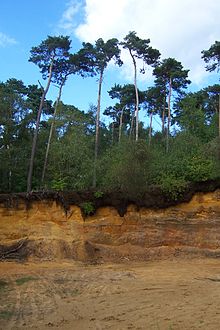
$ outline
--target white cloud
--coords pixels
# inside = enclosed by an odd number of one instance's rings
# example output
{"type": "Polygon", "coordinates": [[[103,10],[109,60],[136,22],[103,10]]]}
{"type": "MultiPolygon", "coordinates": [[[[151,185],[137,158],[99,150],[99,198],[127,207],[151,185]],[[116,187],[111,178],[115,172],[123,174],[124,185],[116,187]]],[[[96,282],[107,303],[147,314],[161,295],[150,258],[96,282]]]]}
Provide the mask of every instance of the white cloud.
{"type": "Polygon", "coordinates": [[[1,32],[0,33],[0,47],[5,47],[9,45],[12,45],[17,43],[15,39],[10,37],[5,34],[1,32]]]}
{"type": "MultiPolygon", "coordinates": [[[[144,38],[150,38],[152,46],[160,50],[162,58],[173,57],[182,62],[184,68],[190,69],[190,79],[196,83],[201,83],[206,76],[203,62],[201,59],[201,50],[209,48],[211,44],[220,39],[220,22],[219,18],[220,6],[220,2],[216,0],[183,0],[116,0],[86,0],[84,22],[79,25],[75,31],[77,37],[82,41],[88,41],[92,42],[101,37],[105,40],[109,38],[116,37],[121,40],[130,31],[136,31],[139,37],[144,38]]],[[[73,11],[74,5],[69,5],[70,14],[66,13],[66,22],[71,23],[72,18],[71,13],[71,7],[73,11]]],[[[128,72],[132,72],[129,67],[125,67],[124,72],[128,77],[128,72]]],[[[129,59],[127,56],[125,62],[128,63],[129,59]]]]}
{"type": "Polygon", "coordinates": [[[67,3],[66,8],[58,24],[58,28],[61,29],[65,30],[70,34],[74,32],[74,28],[75,29],[77,24],[76,17],[78,13],[82,7],[82,3],[76,0],[72,0],[67,3]]]}

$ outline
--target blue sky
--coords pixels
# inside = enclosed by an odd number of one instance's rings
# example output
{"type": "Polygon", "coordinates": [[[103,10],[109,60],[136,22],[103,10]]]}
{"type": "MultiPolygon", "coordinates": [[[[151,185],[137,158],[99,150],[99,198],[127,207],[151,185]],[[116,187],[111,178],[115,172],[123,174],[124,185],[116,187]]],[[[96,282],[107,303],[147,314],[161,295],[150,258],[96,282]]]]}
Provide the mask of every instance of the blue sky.
{"type": "MultiPolygon", "coordinates": [[[[1,0],[0,5],[0,81],[5,81],[12,77],[23,80],[25,84],[36,84],[39,79],[43,83],[38,67],[28,61],[31,47],[39,45],[48,35],[70,35],[72,40],[72,52],[78,51],[82,41],[95,42],[100,36],[105,40],[116,36],[120,41],[130,31],[134,30],[142,38],[150,38],[152,46],[158,48],[162,54],[162,58],[173,57],[182,62],[185,68],[190,70],[190,78],[193,82],[190,90],[196,90],[211,84],[218,83],[218,75],[208,73],[204,70],[205,65],[201,59],[201,50],[208,49],[215,40],[220,40],[220,4],[219,0],[209,0],[209,2],[202,0],[153,0],[87,0],[83,1],[67,0],[1,0]]],[[[97,84],[95,78],[83,79],[79,77],[72,77],[67,83],[63,93],[63,101],[76,106],[83,110],[87,110],[90,103],[96,104],[97,94],[97,84]]],[[[123,59],[125,64],[120,70],[111,66],[106,73],[103,88],[103,95],[102,108],[104,109],[111,101],[108,96],[107,91],[116,83],[132,83],[133,71],[129,55],[123,52],[123,59]]],[[[153,83],[149,70],[146,76],[139,76],[139,87],[143,89],[153,83]]],[[[49,97],[55,99],[56,89],[52,87],[49,97]]]]}
{"type": "MultiPolygon", "coordinates": [[[[67,35],[71,34],[58,26],[62,20],[62,16],[69,2],[64,0],[21,0],[17,1],[13,0],[8,0],[0,2],[0,33],[4,34],[3,38],[0,34],[0,80],[5,81],[10,78],[14,77],[23,80],[25,84],[37,84],[38,79],[44,84],[39,72],[38,67],[28,61],[30,54],[30,50],[32,46],[36,46],[49,35],[67,35]]],[[[63,101],[70,104],[73,104],[83,110],[88,110],[90,103],[96,104],[97,96],[97,87],[96,78],[90,78],[84,79],[77,76],[71,78],[64,89],[63,96],[63,101]]],[[[103,88],[103,106],[107,105],[111,101],[106,93],[115,82],[114,77],[110,77],[104,81],[103,88]]],[[[72,52],[78,51],[81,47],[82,41],[71,33],[72,47],[72,52]]],[[[51,90],[47,96],[53,99],[56,97],[57,89],[52,86],[51,90]]],[[[82,22],[83,10],[74,19],[74,24],[82,22]]]]}

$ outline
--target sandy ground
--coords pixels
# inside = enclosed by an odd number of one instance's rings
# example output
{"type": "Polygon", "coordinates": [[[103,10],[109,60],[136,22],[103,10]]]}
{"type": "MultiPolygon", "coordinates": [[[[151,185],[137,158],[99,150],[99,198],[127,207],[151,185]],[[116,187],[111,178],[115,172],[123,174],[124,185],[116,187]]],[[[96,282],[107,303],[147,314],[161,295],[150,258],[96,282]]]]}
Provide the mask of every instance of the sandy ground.
{"type": "Polygon", "coordinates": [[[97,329],[158,329],[220,329],[220,260],[214,259],[202,259],[198,260],[171,260],[143,263],[138,263],[91,265],[85,265],[78,263],[37,263],[31,262],[22,264],[10,262],[0,263],[0,329],[4,330],[9,329],[74,329],[78,330],[97,329]]]}

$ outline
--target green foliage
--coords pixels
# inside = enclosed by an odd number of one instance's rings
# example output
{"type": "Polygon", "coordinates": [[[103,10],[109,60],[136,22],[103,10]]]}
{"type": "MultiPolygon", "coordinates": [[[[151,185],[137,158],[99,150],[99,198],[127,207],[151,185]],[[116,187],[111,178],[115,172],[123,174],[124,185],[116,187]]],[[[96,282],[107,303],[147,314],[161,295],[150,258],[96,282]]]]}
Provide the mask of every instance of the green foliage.
{"type": "Polygon", "coordinates": [[[61,191],[65,189],[67,185],[66,180],[65,182],[65,178],[59,178],[57,179],[53,179],[51,182],[51,188],[55,190],[61,191]]]}
{"type": "Polygon", "coordinates": [[[94,76],[103,72],[108,65],[111,60],[114,60],[116,64],[120,66],[123,64],[120,58],[120,50],[118,46],[118,40],[115,38],[110,39],[105,42],[102,38],[99,38],[93,46],[91,43],[83,43],[83,47],[79,51],[77,54],[78,58],[80,58],[82,75],[87,75],[94,76]]]}
{"type": "Polygon", "coordinates": [[[99,190],[100,191],[97,191],[94,193],[94,197],[97,199],[102,198],[104,194],[103,192],[99,190]]]}
{"type": "Polygon", "coordinates": [[[35,64],[39,67],[44,79],[46,79],[48,74],[49,67],[52,62],[55,69],[53,74],[54,81],[59,80],[59,72],[56,68],[60,68],[61,61],[68,60],[70,54],[69,53],[71,42],[68,36],[48,36],[47,39],[43,40],[39,46],[32,47],[31,52],[30,50],[31,55],[29,61],[35,64]]]}
{"type": "Polygon", "coordinates": [[[159,181],[162,191],[170,198],[173,200],[177,200],[181,195],[184,191],[186,187],[186,182],[184,179],[180,178],[176,178],[174,175],[170,174],[171,175],[162,176],[159,181]]]}
{"type": "Polygon", "coordinates": [[[8,320],[13,316],[13,312],[8,310],[3,310],[5,311],[0,311],[0,319],[3,319],[8,320]]]}
{"type": "Polygon", "coordinates": [[[150,184],[160,185],[165,194],[173,199],[177,199],[182,193],[189,182],[197,182],[215,178],[218,176],[217,168],[216,145],[212,144],[212,149],[207,146],[207,151],[204,147],[204,143],[196,137],[190,134],[182,132],[172,139],[169,153],[167,154],[160,141],[156,143],[153,141],[151,157],[151,165],[150,170],[151,174],[150,179],[150,184]]]}
{"type": "MultiPolygon", "coordinates": [[[[32,139],[33,125],[35,121],[35,106],[39,106],[39,100],[40,102],[39,92],[41,96],[41,91],[34,85],[26,87],[21,81],[14,79],[10,79],[5,82],[0,84],[0,152],[0,174],[1,178],[0,183],[0,191],[6,192],[15,191],[25,191],[26,184],[27,168],[29,161],[30,147],[32,139]]],[[[45,106],[50,103],[45,102],[45,106]]]]}
{"type": "Polygon", "coordinates": [[[57,117],[57,138],[53,143],[51,147],[51,151],[48,164],[47,183],[49,187],[57,189],[78,190],[86,189],[92,182],[93,156],[93,132],[91,131],[93,126],[93,118],[91,114],[86,114],[78,110],[77,108],[61,104],[57,117]],[[55,188],[54,185],[57,181],[59,187],[55,188]]]}
{"type": "Polygon", "coordinates": [[[125,36],[124,41],[120,44],[124,47],[122,48],[128,49],[130,53],[134,58],[143,59],[144,62],[148,65],[155,65],[157,62],[160,56],[160,52],[156,49],[152,48],[149,44],[150,44],[150,39],[142,39],[138,37],[136,32],[135,31],[131,31],[125,36]]]}
{"type": "Polygon", "coordinates": [[[217,137],[209,142],[205,147],[204,145],[204,154],[206,157],[206,159],[208,159],[212,161],[213,167],[213,176],[212,174],[213,179],[215,178],[219,178],[220,176],[220,137],[217,137]]]}
{"type": "Polygon", "coordinates": [[[95,209],[94,204],[91,202],[85,202],[80,205],[83,212],[86,216],[92,215],[94,213],[95,209]]]}
{"type": "Polygon", "coordinates": [[[205,143],[206,142],[215,137],[218,133],[218,129],[217,116],[216,112],[218,108],[218,91],[219,85],[214,85],[212,90],[209,86],[208,88],[195,93],[190,93],[179,99],[175,104],[175,115],[174,121],[180,126],[182,130],[195,136],[205,143]]]}
{"type": "Polygon", "coordinates": [[[106,154],[103,158],[100,167],[101,170],[99,174],[100,182],[101,187],[107,187],[113,190],[119,190],[132,197],[139,196],[146,190],[149,174],[150,152],[147,145],[145,141],[139,140],[138,142],[132,141],[125,141],[112,147],[112,148],[108,150],[106,154]]]}
{"type": "Polygon", "coordinates": [[[218,41],[214,41],[216,42],[212,45],[210,47],[208,50],[203,50],[202,53],[202,60],[203,58],[206,64],[207,62],[206,69],[206,70],[211,72],[212,71],[217,70],[215,69],[219,70],[220,64],[220,42],[218,41]]]}
{"type": "Polygon", "coordinates": [[[5,290],[5,289],[8,284],[9,283],[4,280],[1,280],[0,278],[0,292],[4,290],[5,290]]]}
{"type": "Polygon", "coordinates": [[[186,178],[188,178],[188,180],[193,182],[193,181],[197,182],[201,181],[205,181],[213,177],[214,169],[214,165],[211,159],[207,159],[202,155],[196,155],[189,159],[186,166],[186,178]]]}
{"type": "Polygon", "coordinates": [[[190,81],[187,79],[189,70],[184,70],[182,64],[175,59],[173,58],[168,58],[163,60],[162,61],[159,65],[154,68],[153,74],[154,74],[156,78],[155,82],[157,87],[158,86],[163,85],[168,89],[169,88],[170,80],[172,81],[172,87],[176,92],[180,92],[182,88],[186,88],[190,81]]]}
{"type": "MultiPolygon", "coordinates": [[[[171,198],[176,199],[182,194],[187,183],[220,178],[220,151],[219,130],[219,99],[220,85],[209,86],[192,94],[183,92],[189,83],[188,70],[184,70],[182,64],[173,58],[164,59],[158,64],[159,51],[150,47],[150,39],[140,39],[134,31],[128,33],[121,44],[131,55],[136,74],[136,62],[140,60],[154,67],[155,84],[146,91],[140,91],[132,85],[114,85],[108,93],[117,103],[106,108],[104,114],[108,116],[108,127],[95,116],[100,110],[100,101],[97,107],[91,106],[88,112],[84,112],[72,105],[66,105],[60,102],[56,114],[49,155],[44,187],[59,190],[78,190],[91,189],[93,182],[94,160],[94,145],[96,139],[97,163],[97,190],[94,194],[94,200],[101,198],[105,190],[119,190],[124,194],[132,198],[141,197],[149,185],[160,185],[164,193],[171,198]],[[139,110],[159,117],[162,121],[162,132],[152,132],[150,146],[148,146],[148,130],[145,123],[140,122],[136,125],[139,110]],[[140,140],[133,142],[134,126],[140,132],[135,136],[140,140]],[[165,134],[170,143],[166,151],[165,134]],[[95,137],[98,130],[99,138],[95,137]],[[175,129],[169,126],[175,125],[175,129]]],[[[34,160],[32,188],[42,187],[41,177],[53,111],[52,101],[44,99],[41,118],[36,119],[42,96],[42,89],[35,85],[25,86],[22,81],[13,78],[0,85],[0,192],[18,192],[25,191],[28,168],[30,164],[30,153],[34,132],[37,132],[37,145],[34,149],[34,160]]],[[[118,40],[114,38],[105,42],[100,37],[94,44],[84,43],[76,54],[70,54],[70,37],[49,37],[38,46],[31,49],[30,61],[38,66],[44,78],[48,78],[50,69],[52,81],[60,85],[65,83],[68,75],[76,73],[84,77],[100,75],[100,87],[102,82],[104,72],[112,58],[118,66],[122,65],[118,40]]],[[[208,50],[202,52],[208,71],[218,70],[220,61],[220,42],[216,41],[208,50]]],[[[95,206],[90,202],[84,204],[85,214],[92,214],[95,206]]],[[[158,117],[153,116],[153,123],[158,117]]],[[[140,72],[144,73],[144,67],[140,72]]]]}

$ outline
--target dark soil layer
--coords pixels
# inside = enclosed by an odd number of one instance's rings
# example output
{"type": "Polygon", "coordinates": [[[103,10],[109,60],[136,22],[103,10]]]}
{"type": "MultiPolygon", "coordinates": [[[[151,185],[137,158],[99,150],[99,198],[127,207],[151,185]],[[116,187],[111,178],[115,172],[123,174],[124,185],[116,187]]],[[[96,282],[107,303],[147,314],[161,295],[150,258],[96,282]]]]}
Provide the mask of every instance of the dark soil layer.
{"type": "Polygon", "coordinates": [[[94,190],[73,192],[75,191],[35,191],[28,193],[20,193],[0,194],[0,202],[7,208],[14,208],[18,207],[20,201],[25,202],[27,208],[31,207],[32,202],[44,200],[56,201],[59,204],[67,211],[68,211],[70,205],[76,205],[80,207],[83,213],[85,213],[85,209],[84,207],[85,203],[90,203],[94,209],[89,212],[89,214],[95,213],[96,209],[103,206],[112,206],[116,208],[121,217],[125,214],[129,204],[134,204],[138,207],[145,207],[155,209],[164,208],[184,202],[189,202],[195,193],[200,192],[212,192],[219,188],[220,188],[220,179],[216,180],[212,180],[188,184],[187,188],[178,197],[174,198],[164,193],[159,186],[151,186],[145,193],[140,196],[132,196],[129,194],[121,191],[107,192],[97,192],[94,190]]]}

